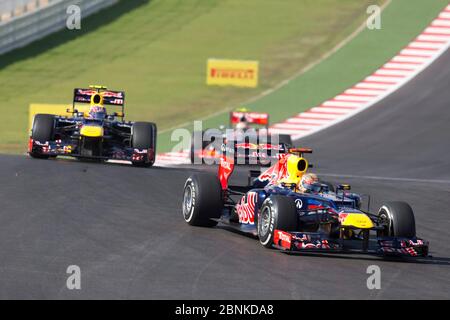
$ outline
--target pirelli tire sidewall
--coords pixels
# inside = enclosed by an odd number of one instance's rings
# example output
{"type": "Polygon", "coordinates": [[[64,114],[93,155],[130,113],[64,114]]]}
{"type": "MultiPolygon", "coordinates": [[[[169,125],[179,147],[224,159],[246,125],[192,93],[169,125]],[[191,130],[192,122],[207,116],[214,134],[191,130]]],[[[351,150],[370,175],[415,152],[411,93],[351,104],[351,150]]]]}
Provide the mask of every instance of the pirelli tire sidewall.
{"type": "Polygon", "coordinates": [[[204,174],[195,174],[188,178],[184,186],[182,208],[183,217],[187,223],[193,226],[211,227],[217,225],[217,221],[211,219],[219,219],[223,208],[222,193],[219,181],[215,175],[204,174]]]}
{"type": "Polygon", "coordinates": [[[285,196],[276,195],[272,195],[264,201],[258,214],[257,230],[260,243],[267,248],[272,248],[274,235],[275,230],[290,231],[297,231],[298,220],[296,206],[293,198],[285,196]]]}

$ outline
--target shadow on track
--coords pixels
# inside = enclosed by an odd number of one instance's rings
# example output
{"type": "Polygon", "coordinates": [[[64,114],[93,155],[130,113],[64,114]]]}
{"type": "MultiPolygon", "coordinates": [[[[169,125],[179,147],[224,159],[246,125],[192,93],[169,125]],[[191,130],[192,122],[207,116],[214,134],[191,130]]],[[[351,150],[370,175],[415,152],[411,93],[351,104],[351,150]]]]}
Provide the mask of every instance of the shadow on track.
{"type": "Polygon", "coordinates": [[[424,257],[415,258],[397,257],[386,257],[374,255],[365,255],[361,253],[335,253],[305,252],[292,252],[288,253],[280,251],[282,253],[293,256],[307,256],[314,257],[329,258],[365,261],[375,261],[377,260],[387,262],[413,264],[437,265],[446,266],[450,266],[450,258],[442,257],[438,257],[430,256],[426,258],[424,257]]]}
{"type": "MultiPolygon", "coordinates": [[[[450,258],[444,257],[436,257],[431,255],[427,258],[423,257],[414,258],[400,257],[387,257],[380,256],[373,254],[366,254],[357,252],[349,252],[345,253],[339,252],[334,253],[332,252],[284,252],[279,250],[280,253],[292,256],[303,256],[327,258],[354,260],[365,261],[369,261],[380,260],[384,262],[402,263],[413,264],[422,264],[435,265],[450,266],[450,258]]],[[[243,232],[232,227],[225,225],[219,225],[215,228],[222,230],[225,230],[238,235],[252,239],[257,240],[257,237],[251,234],[243,232]]]]}

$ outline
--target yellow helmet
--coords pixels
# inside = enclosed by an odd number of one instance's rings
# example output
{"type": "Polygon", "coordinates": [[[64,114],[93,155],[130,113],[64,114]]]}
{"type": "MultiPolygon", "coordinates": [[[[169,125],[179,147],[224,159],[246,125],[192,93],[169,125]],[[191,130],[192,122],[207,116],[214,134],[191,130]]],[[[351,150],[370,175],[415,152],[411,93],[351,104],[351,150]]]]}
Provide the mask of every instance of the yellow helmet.
{"type": "Polygon", "coordinates": [[[287,160],[287,172],[288,176],[280,181],[281,183],[298,185],[309,166],[308,162],[305,158],[294,155],[290,155],[287,160]]]}
{"type": "Polygon", "coordinates": [[[104,103],[103,100],[103,95],[100,93],[96,93],[91,96],[90,106],[102,106],[102,108],[104,103]]]}

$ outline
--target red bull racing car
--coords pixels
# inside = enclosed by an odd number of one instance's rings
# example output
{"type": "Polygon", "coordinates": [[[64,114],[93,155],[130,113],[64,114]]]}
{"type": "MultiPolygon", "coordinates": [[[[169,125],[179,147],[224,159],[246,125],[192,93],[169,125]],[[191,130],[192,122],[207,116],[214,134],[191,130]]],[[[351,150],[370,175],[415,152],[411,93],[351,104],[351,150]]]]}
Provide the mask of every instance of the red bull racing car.
{"type": "Polygon", "coordinates": [[[285,153],[288,147],[292,147],[291,135],[271,135],[268,130],[269,122],[269,115],[265,113],[251,112],[246,109],[240,109],[230,113],[229,128],[213,129],[209,129],[204,131],[194,132],[192,139],[190,154],[191,164],[198,164],[206,163],[211,164],[218,161],[222,152],[221,148],[223,144],[234,144],[236,150],[235,154],[236,158],[235,164],[269,164],[278,158],[278,154],[285,153]],[[239,161],[245,159],[249,161],[239,161]]]}
{"type": "Polygon", "coordinates": [[[112,91],[102,86],[90,86],[90,89],[74,89],[74,96],[72,108],[66,111],[72,116],[60,116],[49,114],[36,114],[33,122],[28,150],[30,157],[46,159],[61,156],[68,156],[81,159],[101,161],[106,160],[119,160],[128,161],[137,166],[152,166],[155,160],[157,128],[154,123],[144,122],[130,122],[124,120],[124,113],[125,93],[121,91],[112,91]],[[120,109],[109,112],[107,107],[120,109]]]}
{"type": "Polygon", "coordinates": [[[428,242],[417,237],[414,215],[410,206],[403,202],[387,202],[374,213],[361,209],[361,195],[350,192],[350,186],[343,184],[334,187],[327,183],[317,182],[305,186],[302,181],[310,165],[303,155],[312,151],[309,149],[291,149],[289,153],[281,155],[277,163],[259,175],[251,174],[248,186],[229,186],[228,181],[234,169],[233,157],[222,155],[217,176],[204,173],[195,174],[188,178],[185,184],[182,205],[184,219],[189,225],[211,227],[223,223],[242,232],[249,233],[257,237],[263,246],[269,248],[274,247],[287,252],[358,252],[386,256],[400,256],[415,257],[428,255],[428,242]]]}

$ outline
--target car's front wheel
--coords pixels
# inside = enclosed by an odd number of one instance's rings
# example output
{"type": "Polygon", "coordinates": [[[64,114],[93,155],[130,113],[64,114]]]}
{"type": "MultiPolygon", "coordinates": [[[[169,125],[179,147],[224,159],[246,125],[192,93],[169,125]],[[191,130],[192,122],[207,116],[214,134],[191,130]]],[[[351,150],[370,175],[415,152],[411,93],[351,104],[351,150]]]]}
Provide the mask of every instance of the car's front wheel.
{"type": "MultiPolygon", "coordinates": [[[[32,129],[31,138],[35,141],[42,143],[50,142],[53,138],[55,125],[55,119],[54,115],[46,114],[37,114],[34,118],[32,129]]],[[[31,157],[35,158],[48,159],[50,156],[36,152],[31,149],[29,153],[31,157]]]]}
{"type": "Polygon", "coordinates": [[[297,231],[298,221],[297,212],[294,199],[290,197],[277,195],[272,195],[264,201],[259,212],[257,222],[257,230],[260,243],[267,248],[271,248],[273,244],[274,234],[275,230],[288,231],[297,231]]]}
{"type": "Polygon", "coordinates": [[[404,202],[386,202],[379,210],[378,214],[379,220],[379,224],[383,227],[383,230],[378,231],[377,235],[380,237],[405,237],[410,238],[416,236],[416,231],[414,214],[412,209],[410,205],[404,202]]]}

